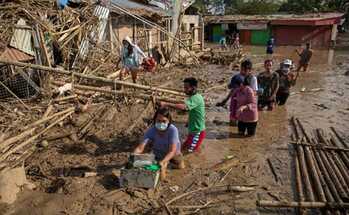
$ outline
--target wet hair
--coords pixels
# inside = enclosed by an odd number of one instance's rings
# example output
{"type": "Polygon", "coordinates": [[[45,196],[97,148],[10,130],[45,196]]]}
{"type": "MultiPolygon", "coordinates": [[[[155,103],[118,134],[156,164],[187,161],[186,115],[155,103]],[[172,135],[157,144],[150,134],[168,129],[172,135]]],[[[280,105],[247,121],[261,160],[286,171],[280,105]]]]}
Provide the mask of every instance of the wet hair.
{"type": "Polygon", "coordinates": [[[248,75],[244,78],[243,85],[246,86],[251,86],[253,76],[252,75],[248,75]]]}
{"type": "Polygon", "coordinates": [[[248,59],[246,60],[244,60],[241,64],[241,68],[246,69],[252,69],[252,62],[248,59]]]}
{"type": "Polygon", "coordinates": [[[265,65],[270,62],[271,63],[273,63],[273,60],[271,59],[267,59],[264,61],[264,65],[265,65]]]}
{"type": "Polygon", "coordinates": [[[169,126],[172,122],[172,118],[170,112],[170,110],[166,107],[160,107],[162,108],[158,108],[155,113],[153,119],[153,123],[155,126],[156,119],[159,114],[164,116],[165,117],[169,120],[169,126]]]}
{"type": "Polygon", "coordinates": [[[185,78],[183,82],[186,83],[187,83],[192,87],[197,87],[198,86],[198,82],[197,79],[196,79],[193,77],[188,77],[190,78],[185,78]]]}

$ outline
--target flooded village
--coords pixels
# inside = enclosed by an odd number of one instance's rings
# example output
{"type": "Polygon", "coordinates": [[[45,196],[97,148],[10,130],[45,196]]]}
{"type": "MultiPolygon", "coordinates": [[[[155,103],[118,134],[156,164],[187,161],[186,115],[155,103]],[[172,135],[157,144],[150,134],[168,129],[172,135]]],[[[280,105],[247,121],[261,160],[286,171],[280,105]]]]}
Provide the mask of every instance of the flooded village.
{"type": "Polygon", "coordinates": [[[264,5],[263,1],[244,1],[236,5],[230,5],[229,1],[169,1],[117,0],[105,1],[77,0],[59,1],[43,0],[17,1],[4,0],[0,4],[0,214],[28,215],[89,214],[103,215],[146,214],[244,214],[248,215],[269,214],[349,214],[349,55],[348,4],[344,0],[338,8],[297,13],[289,6],[298,1],[281,1],[278,10],[271,13],[245,12],[241,6],[249,8],[255,4],[264,5]]]}

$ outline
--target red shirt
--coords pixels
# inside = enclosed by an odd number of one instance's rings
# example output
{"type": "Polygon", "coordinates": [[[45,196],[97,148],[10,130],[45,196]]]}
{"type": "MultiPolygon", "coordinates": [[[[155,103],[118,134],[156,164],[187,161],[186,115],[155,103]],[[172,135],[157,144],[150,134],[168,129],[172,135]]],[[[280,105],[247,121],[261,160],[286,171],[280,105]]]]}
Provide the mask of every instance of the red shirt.
{"type": "Polygon", "coordinates": [[[236,115],[238,120],[238,121],[247,122],[254,122],[258,121],[258,113],[257,102],[257,98],[252,88],[248,86],[244,86],[246,87],[236,89],[232,97],[233,98],[235,97],[237,105],[237,110],[242,106],[247,106],[247,108],[242,112],[240,114],[238,110],[236,115]]]}

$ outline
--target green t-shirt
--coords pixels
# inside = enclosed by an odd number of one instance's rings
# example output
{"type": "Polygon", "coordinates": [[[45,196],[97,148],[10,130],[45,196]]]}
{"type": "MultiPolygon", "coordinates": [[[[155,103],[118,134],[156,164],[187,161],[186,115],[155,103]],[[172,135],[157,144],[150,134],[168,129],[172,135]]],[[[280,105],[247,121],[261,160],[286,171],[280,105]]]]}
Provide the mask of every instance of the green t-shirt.
{"type": "Polygon", "coordinates": [[[205,130],[205,106],[203,97],[200,94],[196,93],[197,94],[193,95],[184,101],[189,112],[189,114],[188,129],[190,133],[198,133],[204,130],[205,130]]]}

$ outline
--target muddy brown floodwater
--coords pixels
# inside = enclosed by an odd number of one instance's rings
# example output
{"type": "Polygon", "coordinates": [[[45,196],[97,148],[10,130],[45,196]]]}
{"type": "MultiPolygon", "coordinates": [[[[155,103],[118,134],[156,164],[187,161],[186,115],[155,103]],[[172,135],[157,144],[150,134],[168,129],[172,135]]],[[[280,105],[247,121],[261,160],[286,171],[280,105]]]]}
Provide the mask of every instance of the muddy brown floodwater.
{"type": "MultiPolygon", "coordinates": [[[[161,189],[155,193],[166,202],[184,192],[209,185],[221,174],[212,170],[213,166],[228,157],[237,161],[236,165],[232,166],[229,174],[224,179],[224,183],[235,185],[256,185],[256,191],[237,193],[229,192],[221,194],[209,193],[194,195],[190,198],[185,198],[173,203],[177,205],[202,204],[210,200],[218,203],[213,206],[197,212],[199,214],[294,214],[293,210],[277,209],[262,209],[256,208],[256,199],[271,200],[291,200],[295,199],[293,171],[292,148],[289,144],[290,138],[289,119],[293,116],[300,118],[308,128],[322,128],[326,129],[332,126],[345,134],[349,134],[349,76],[344,75],[349,69],[349,51],[315,50],[309,72],[301,74],[297,84],[292,90],[294,94],[290,97],[286,106],[277,108],[272,112],[265,111],[260,113],[257,134],[254,138],[240,138],[236,137],[237,129],[228,125],[228,109],[213,105],[224,97],[227,92],[223,87],[210,88],[216,86],[223,85],[228,82],[232,74],[226,66],[208,65],[203,65],[198,68],[185,68],[176,73],[162,74],[147,80],[148,83],[162,84],[168,82],[168,88],[181,89],[183,77],[188,76],[198,77],[201,85],[201,90],[210,90],[203,95],[208,99],[207,110],[207,136],[201,153],[188,155],[185,159],[187,168],[183,170],[171,170],[169,174],[169,182],[162,184],[161,189]],[[268,165],[267,158],[274,165],[277,176],[277,180],[268,165]],[[323,91],[311,92],[306,91],[321,87],[323,91]],[[170,191],[170,187],[177,187],[178,190],[170,191]],[[298,93],[305,88],[306,92],[298,93]]],[[[112,197],[104,196],[108,191],[118,189],[114,186],[109,187],[102,181],[113,180],[101,176],[89,178],[69,178],[62,193],[46,193],[39,190],[22,192],[14,204],[4,206],[0,213],[9,214],[133,214],[165,214],[163,210],[151,210],[158,207],[155,203],[143,200],[144,195],[151,196],[151,192],[142,193],[133,191],[132,195],[116,193],[112,197]],[[127,207],[138,202],[144,206],[137,210],[127,207]],[[117,213],[115,208],[119,209],[117,213]]],[[[113,166],[117,159],[126,158],[126,154],[105,156],[97,156],[91,160],[88,153],[83,155],[77,160],[75,154],[61,155],[57,152],[53,151],[58,163],[69,160],[70,164],[78,163],[82,166],[92,166],[96,163],[113,166]]],[[[261,72],[264,59],[265,47],[244,47],[247,57],[251,58],[255,65],[255,73],[261,72]]],[[[294,51],[295,47],[277,47],[275,57],[275,70],[279,61],[285,58],[292,58],[296,63],[297,57],[294,51]]],[[[175,125],[180,129],[182,139],[187,134],[184,126],[187,116],[181,113],[176,113],[174,117],[175,125]]],[[[45,152],[39,156],[31,163],[42,163],[50,155],[45,152]]],[[[47,168],[53,170],[56,165],[55,160],[51,158],[47,168]]],[[[41,185],[36,181],[37,186],[41,185]]],[[[126,142],[120,144],[129,144],[126,142]]]]}

